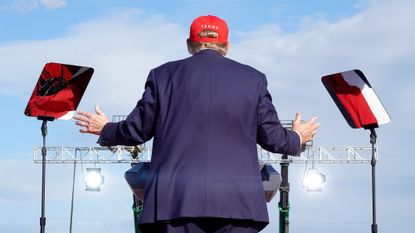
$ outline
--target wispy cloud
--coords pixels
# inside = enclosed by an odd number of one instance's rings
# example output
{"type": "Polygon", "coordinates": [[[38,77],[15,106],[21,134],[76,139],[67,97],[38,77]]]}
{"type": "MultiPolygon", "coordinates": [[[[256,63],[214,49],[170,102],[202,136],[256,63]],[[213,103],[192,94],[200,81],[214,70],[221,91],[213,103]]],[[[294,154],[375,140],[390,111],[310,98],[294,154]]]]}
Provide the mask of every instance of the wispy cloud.
{"type": "MultiPolygon", "coordinates": [[[[392,116],[394,127],[407,125],[398,113],[403,112],[414,114],[414,109],[409,106],[413,104],[407,101],[414,96],[412,88],[415,84],[415,80],[409,76],[415,72],[415,67],[411,64],[415,57],[415,30],[411,23],[415,21],[415,15],[411,13],[415,10],[415,4],[410,1],[377,1],[369,2],[367,8],[360,13],[341,20],[332,22],[321,18],[306,18],[298,31],[286,33],[277,25],[264,25],[253,31],[239,34],[240,42],[232,47],[231,55],[246,63],[251,64],[265,72],[268,76],[270,88],[282,115],[287,116],[299,109],[307,114],[319,116],[324,128],[326,124],[335,123],[332,118],[343,120],[320,81],[321,76],[332,73],[353,69],[361,69],[366,75],[381,99],[392,116]]],[[[326,141],[332,139],[334,143],[337,138],[330,137],[331,132],[322,130],[321,134],[328,133],[323,137],[326,141]]]]}
{"type": "Polygon", "coordinates": [[[40,2],[46,9],[51,10],[65,6],[67,2],[66,0],[40,0],[40,2]]]}
{"type": "Polygon", "coordinates": [[[0,3],[0,11],[4,11],[8,10],[13,11],[20,13],[28,13],[37,10],[41,9],[52,10],[65,6],[67,2],[66,0],[9,0],[2,3],[0,3]]]}
{"type": "MultiPolygon", "coordinates": [[[[253,31],[238,34],[239,42],[231,46],[230,56],[254,66],[265,72],[270,80],[270,88],[277,93],[286,94],[291,92],[284,87],[301,83],[308,84],[295,87],[305,94],[319,98],[320,95],[310,94],[314,90],[324,91],[318,79],[325,74],[356,68],[362,69],[377,88],[381,90],[380,94],[390,91],[391,80],[407,76],[407,70],[393,68],[402,64],[408,64],[415,56],[414,47],[415,33],[411,26],[415,18],[411,12],[414,8],[413,2],[401,0],[392,2],[384,1],[369,4],[366,11],[333,23],[320,18],[306,18],[298,31],[291,33],[286,33],[276,25],[263,25],[253,31]]],[[[113,83],[116,79],[131,85],[118,85],[123,91],[111,92],[103,102],[112,103],[119,99],[129,99],[139,97],[137,89],[145,79],[149,69],[170,59],[177,59],[187,55],[185,45],[187,25],[181,27],[158,16],[146,15],[142,12],[133,10],[126,10],[74,26],[65,37],[47,40],[12,43],[0,46],[1,53],[7,55],[0,58],[2,77],[0,77],[0,94],[16,94],[29,93],[32,85],[44,63],[52,60],[93,66],[97,70],[88,91],[92,96],[99,91],[114,87],[113,83]],[[23,63],[26,69],[20,68],[23,63]]],[[[410,79],[401,78],[401,82],[411,82],[410,79]]],[[[283,108],[292,112],[293,108],[283,108]]],[[[290,101],[286,105],[293,105],[290,101]]]]}
{"type": "Polygon", "coordinates": [[[145,15],[140,10],[127,10],[77,25],[70,29],[65,37],[41,41],[30,41],[7,44],[0,47],[0,52],[8,55],[0,57],[0,71],[3,72],[0,78],[0,93],[8,95],[29,95],[44,64],[51,61],[91,66],[96,70],[84,99],[96,102],[105,103],[103,107],[107,109],[114,107],[118,110],[127,109],[134,105],[133,101],[121,101],[125,99],[139,99],[144,82],[150,69],[163,63],[170,59],[176,59],[187,55],[185,41],[187,35],[182,27],[157,16],[145,15]],[[104,96],[96,94],[106,92],[104,96]],[[20,69],[22,65],[26,69],[20,69]]]}
{"type": "MultiPolygon", "coordinates": [[[[281,118],[290,119],[297,110],[303,112],[305,118],[317,115],[322,123],[321,130],[316,140],[323,140],[327,144],[338,145],[340,139],[353,144],[360,144],[365,138],[364,134],[350,130],[319,80],[321,76],[350,69],[361,69],[366,75],[391,115],[394,129],[401,129],[405,135],[410,135],[404,116],[415,114],[412,101],[414,98],[413,89],[415,82],[410,76],[415,70],[412,62],[415,58],[415,31],[411,25],[415,20],[415,5],[411,1],[401,0],[392,2],[386,1],[369,2],[361,13],[333,22],[320,18],[306,18],[297,31],[287,33],[277,25],[263,25],[252,31],[238,33],[238,42],[231,45],[230,57],[253,66],[266,73],[269,80],[269,86],[281,118]],[[343,130],[335,138],[329,129],[333,127],[343,130]],[[296,98],[290,98],[294,93],[298,93],[296,98]]],[[[182,58],[188,56],[185,45],[188,25],[179,25],[167,20],[160,16],[149,14],[137,9],[125,9],[73,26],[63,37],[46,40],[17,42],[0,45],[0,87],[0,94],[17,96],[24,99],[28,98],[44,64],[51,61],[91,66],[95,68],[95,73],[79,108],[92,110],[96,103],[100,104],[108,115],[129,113],[140,97],[149,70],[169,60],[182,58]]]]}
{"type": "MultiPolygon", "coordinates": [[[[390,112],[395,127],[404,123],[403,119],[395,118],[395,112],[414,113],[410,99],[414,98],[413,92],[414,80],[410,77],[415,71],[412,62],[415,58],[415,31],[412,25],[415,20],[415,4],[411,1],[369,1],[361,13],[334,22],[319,18],[306,18],[297,31],[287,33],[277,25],[263,25],[252,31],[238,33],[238,42],[231,45],[230,57],[258,68],[268,75],[270,89],[283,118],[292,117],[294,112],[300,110],[306,113],[306,117],[313,115],[319,115],[322,122],[330,123],[332,115],[338,119],[343,120],[320,82],[320,77],[327,74],[357,68],[362,70],[372,83],[379,96],[390,112]],[[302,98],[288,98],[293,92],[301,94],[302,98]]],[[[53,61],[91,66],[95,68],[95,73],[82,103],[81,107],[91,108],[96,103],[100,103],[113,114],[128,113],[140,96],[144,82],[150,69],[172,59],[179,59],[187,56],[185,45],[188,25],[178,25],[159,16],[148,14],[139,10],[127,9],[73,26],[64,37],[46,40],[17,42],[0,45],[0,89],[0,94],[6,95],[29,96],[42,67],[46,62],[53,61]]],[[[327,137],[328,140],[336,138],[327,137]]]]}
{"type": "Polygon", "coordinates": [[[5,10],[12,10],[20,13],[24,13],[33,11],[39,8],[39,2],[36,0],[13,0],[8,4],[2,5],[2,9],[5,10]]]}

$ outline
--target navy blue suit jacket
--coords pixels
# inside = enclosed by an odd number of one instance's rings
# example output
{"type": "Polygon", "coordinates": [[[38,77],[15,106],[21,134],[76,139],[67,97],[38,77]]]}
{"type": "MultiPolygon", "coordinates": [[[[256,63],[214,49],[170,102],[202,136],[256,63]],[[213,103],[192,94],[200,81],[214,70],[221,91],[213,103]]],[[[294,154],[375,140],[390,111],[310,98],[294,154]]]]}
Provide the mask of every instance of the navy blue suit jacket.
{"type": "Polygon", "coordinates": [[[124,122],[106,124],[98,141],[102,146],[115,145],[136,145],[144,143],[154,137],[150,173],[152,178],[146,183],[143,212],[141,218],[141,224],[169,220],[182,217],[215,217],[250,220],[259,224],[262,229],[269,222],[257,155],[257,144],[268,151],[285,154],[296,155],[300,154],[300,140],[298,134],[282,127],[268,91],[265,75],[251,67],[236,62],[223,56],[214,50],[204,50],[184,60],[169,62],[150,71],[143,96],[124,122]]]}

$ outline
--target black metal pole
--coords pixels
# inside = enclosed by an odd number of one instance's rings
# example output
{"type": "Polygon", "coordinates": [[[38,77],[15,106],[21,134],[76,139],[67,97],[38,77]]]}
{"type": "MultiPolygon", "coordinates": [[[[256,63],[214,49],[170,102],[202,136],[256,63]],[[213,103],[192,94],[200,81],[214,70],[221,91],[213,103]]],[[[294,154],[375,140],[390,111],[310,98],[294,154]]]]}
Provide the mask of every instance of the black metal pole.
{"type": "Polygon", "coordinates": [[[279,189],[280,191],[279,213],[279,232],[282,233],[288,233],[289,231],[289,208],[290,210],[289,201],[289,190],[290,188],[288,180],[288,168],[289,164],[287,155],[283,155],[282,158],[283,161],[280,163],[281,167],[281,171],[282,181],[279,189]]]}
{"type": "Polygon", "coordinates": [[[40,233],[44,233],[45,231],[46,220],[45,213],[45,187],[46,167],[46,145],[47,125],[47,120],[43,119],[41,129],[43,139],[42,154],[42,181],[41,200],[41,208],[40,227],[40,233]]]}
{"type": "Polygon", "coordinates": [[[370,137],[370,142],[372,145],[372,157],[371,161],[372,173],[372,218],[371,232],[373,233],[377,233],[378,231],[378,226],[376,222],[376,181],[375,177],[376,173],[376,149],[375,147],[377,136],[374,128],[371,128],[370,131],[371,132],[370,137]]]}
{"type": "MultiPolygon", "coordinates": [[[[133,205],[132,207],[133,211],[134,227],[135,233],[141,233],[138,226],[139,221],[139,217],[140,217],[143,205],[143,204],[142,200],[137,200],[135,195],[133,192],[133,205]],[[137,204],[138,201],[138,206],[137,204]]],[[[134,161],[130,164],[132,168],[133,167],[138,164],[137,163],[136,160],[138,156],[138,147],[137,147],[131,151],[131,155],[133,160],[134,161]]]]}
{"type": "Polygon", "coordinates": [[[53,121],[54,119],[53,117],[45,116],[38,116],[37,119],[42,121],[41,130],[42,137],[43,141],[42,150],[42,179],[41,184],[42,188],[41,193],[41,207],[40,228],[40,233],[44,233],[45,231],[46,220],[45,213],[45,195],[46,167],[46,160],[47,150],[46,146],[47,126],[47,122],[49,121],[53,121]]]}
{"type": "Polygon", "coordinates": [[[140,214],[141,216],[142,207],[143,205],[142,200],[137,200],[134,194],[133,195],[133,215],[134,219],[135,233],[141,233],[138,226],[139,220],[140,214]],[[137,204],[138,201],[138,206],[137,204]]]}

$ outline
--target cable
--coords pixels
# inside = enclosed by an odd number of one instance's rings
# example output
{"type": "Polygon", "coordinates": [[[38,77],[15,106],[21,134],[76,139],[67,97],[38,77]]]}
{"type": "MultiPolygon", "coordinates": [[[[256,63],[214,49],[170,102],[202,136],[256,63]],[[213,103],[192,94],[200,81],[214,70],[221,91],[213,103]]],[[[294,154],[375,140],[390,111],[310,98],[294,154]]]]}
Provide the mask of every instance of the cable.
{"type": "Polygon", "coordinates": [[[75,150],[75,157],[73,173],[72,193],[71,202],[70,219],[69,233],[72,233],[73,214],[74,200],[74,192],[75,186],[76,170],[76,166],[77,160],[76,162],[77,156],[77,152],[81,151],[77,147],[75,150]]]}

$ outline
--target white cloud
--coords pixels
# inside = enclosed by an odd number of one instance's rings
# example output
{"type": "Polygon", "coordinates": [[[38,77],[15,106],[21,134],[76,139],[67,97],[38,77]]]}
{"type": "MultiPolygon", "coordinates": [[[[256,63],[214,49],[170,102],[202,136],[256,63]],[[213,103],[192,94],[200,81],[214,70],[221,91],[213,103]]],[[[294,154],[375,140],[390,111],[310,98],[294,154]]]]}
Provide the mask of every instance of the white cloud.
{"type": "MultiPolygon", "coordinates": [[[[404,78],[411,67],[402,67],[398,70],[399,65],[408,64],[415,58],[415,32],[411,26],[415,19],[412,13],[415,8],[412,2],[403,0],[391,2],[385,1],[370,2],[364,12],[336,22],[332,22],[319,18],[306,18],[298,31],[291,33],[286,33],[276,25],[263,25],[253,31],[238,34],[239,41],[231,46],[230,57],[252,65],[268,74],[270,89],[285,118],[290,117],[297,108],[307,112],[323,109],[315,105],[307,104],[301,99],[284,100],[284,97],[294,91],[300,92],[311,102],[326,104],[332,104],[319,80],[322,75],[356,68],[360,68],[368,76],[381,98],[393,92],[389,87],[398,80],[406,85],[413,81],[404,78]]],[[[150,68],[158,65],[170,59],[176,59],[187,56],[185,45],[187,25],[181,26],[172,23],[158,16],[148,15],[138,10],[126,10],[74,26],[64,37],[40,41],[27,41],[0,45],[0,52],[5,55],[0,58],[0,70],[3,75],[0,80],[0,93],[11,95],[29,94],[43,64],[49,61],[56,61],[93,66],[96,72],[84,98],[91,107],[94,102],[103,104],[104,110],[118,105],[115,111],[125,111],[135,104],[135,100],[141,95],[142,86],[150,68]],[[120,104],[119,99],[129,99],[128,104],[120,104]]]]}
{"type": "MultiPolygon", "coordinates": [[[[411,1],[402,0],[393,2],[387,1],[369,1],[362,12],[353,16],[332,22],[321,18],[305,18],[298,31],[286,33],[277,25],[262,25],[255,30],[238,34],[239,41],[231,45],[230,57],[258,68],[267,74],[270,88],[281,118],[292,118],[295,111],[303,111],[306,119],[314,114],[320,116],[322,124],[321,137],[328,141],[335,140],[324,127],[339,127],[344,130],[348,128],[320,81],[320,77],[327,74],[358,68],[365,73],[392,116],[392,124],[404,126],[403,122],[394,116],[396,112],[415,114],[411,100],[415,98],[411,87],[415,86],[415,80],[410,78],[415,69],[412,64],[415,59],[415,30],[412,26],[415,21],[415,4],[411,1]]],[[[95,73],[80,107],[91,109],[96,102],[111,114],[124,114],[129,112],[141,94],[143,85],[150,69],[172,59],[177,59],[187,56],[185,45],[188,25],[181,26],[170,22],[159,16],[150,15],[138,10],[123,10],[74,26],[63,37],[40,41],[26,41],[0,45],[0,74],[0,93],[8,95],[29,96],[42,67],[46,62],[53,61],[91,66],[95,68],[95,73]]],[[[352,131],[349,138],[359,140],[352,131]]]]}
{"type": "Polygon", "coordinates": [[[6,6],[6,8],[22,13],[30,12],[33,11],[38,8],[38,1],[36,0],[14,0],[10,5],[6,6]]]}
{"type": "Polygon", "coordinates": [[[292,116],[295,111],[304,111],[307,116],[318,115],[323,123],[321,132],[326,140],[337,138],[328,136],[333,133],[323,128],[333,123],[330,127],[342,127],[345,122],[327,93],[320,81],[321,76],[351,69],[360,69],[365,73],[381,100],[392,115],[392,123],[396,126],[400,124],[405,125],[404,121],[400,121],[393,116],[397,112],[405,111],[415,115],[415,109],[409,107],[414,94],[409,88],[414,86],[415,81],[410,75],[415,72],[415,68],[412,64],[415,59],[415,28],[413,27],[415,2],[402,0],[404,1],[375,1],[369,2],[367,8],[359,14],[338,21],[332,22],[319,18],[315,19],[311,18],[304,20],[299,30],[291,33],[286,33],[276,25],[264,25],[254,31],[238,34],[240,42],[231,46],[231,54],[239,60],[257,67],[267,74],[271,91],[281,114],[284,118],[292,116]],[[412,98],[403,98],[402,89],[412,98]]]}
{"type": "Polygon", "coordinates": [[[51,10],[65,6],[67,2],[66,0],[40,0],[40,3],[47,9],[51,10]]]}
{"type": "MultiPolygon", "coordinates": [[[[317,114],[323,124],[318,139],[322,138],[332,145],[339,139],[331,136],[330,128],[337,127],[346,132],[348,126],[330,98],[320,81],[320,77],[327,74],[358,68],[364,72],[392,116],[392,122],[395,126],[406,127],[401,119],[395,117],[396,112],[415,113],[409,100],[414,98],[411,87],[415,86],[414,79],[409,78],[415,71],[412,62],[415,58],[415,31],[411,24],[415,22],[414,5],[411,1],[400,0],[392,3],[388,1],[369,2],[362,12],[353,16],[332,22],[319,18],[306,18],[297,31],[288,33],[280,29],[278,25],[262,25],[255,30],[238,34],[238,42],[231,45],[230,57],[253,66],[266,73],[269,80],[269,86],[281,118],[285,119],[293,117],[295,111],[303,111],[305,119],[317,114]]],[[[187,56],[185,45],[188,25],[181,26],[170,22],[159,16],[150,15],[139,10],[127,9],[73,26],[64,37],[46,40],[18,42],[0,45],[0,74],[0,94],[20,96],[27,99],[45,62],[53,61],[91,66],[95,68],[95,73],[79,108],[92,110],[95,103],[99,103],[109,115],[128,113],[141,95],[144,82],[150,69],[172,59],[177,59],[187,56]]],[[[360,133],[354,132],[340,134],[352,143],[361,141],[360,133]]]]}
{"type": "Polygon", "coordinates": [[[187,54],[185,44],[186,34],[181,27],[156,16],[146,15],[136,10],[126,10],[118,13],[77,25],[70,30],[65,37],[41,41],[30,41],[7,44],[0,47],[0,53],[5,55],[0,58],[0,70],[3,74],[0,79],[0,93],[10,95],[24,95],[29,96],[41,70],[44,64],[51,61],[95,67],[95,73],[84,97],[89,108],[95,103],[101,103],[104,109],[114,108],[115,110],[129,111],[141,95],[146,78],[150,69],[172,59],[179,59],[187,54]]]}
{"type": "Polygon", "coordinates": [[[67,2],[66,0],[10,0],[5,3],[0,4],[0,11],[5,11],[9,10],[14,11],[20,13],[27,13],[44,8],[48,10],[52,10],[65,6],[67,2]]]}

